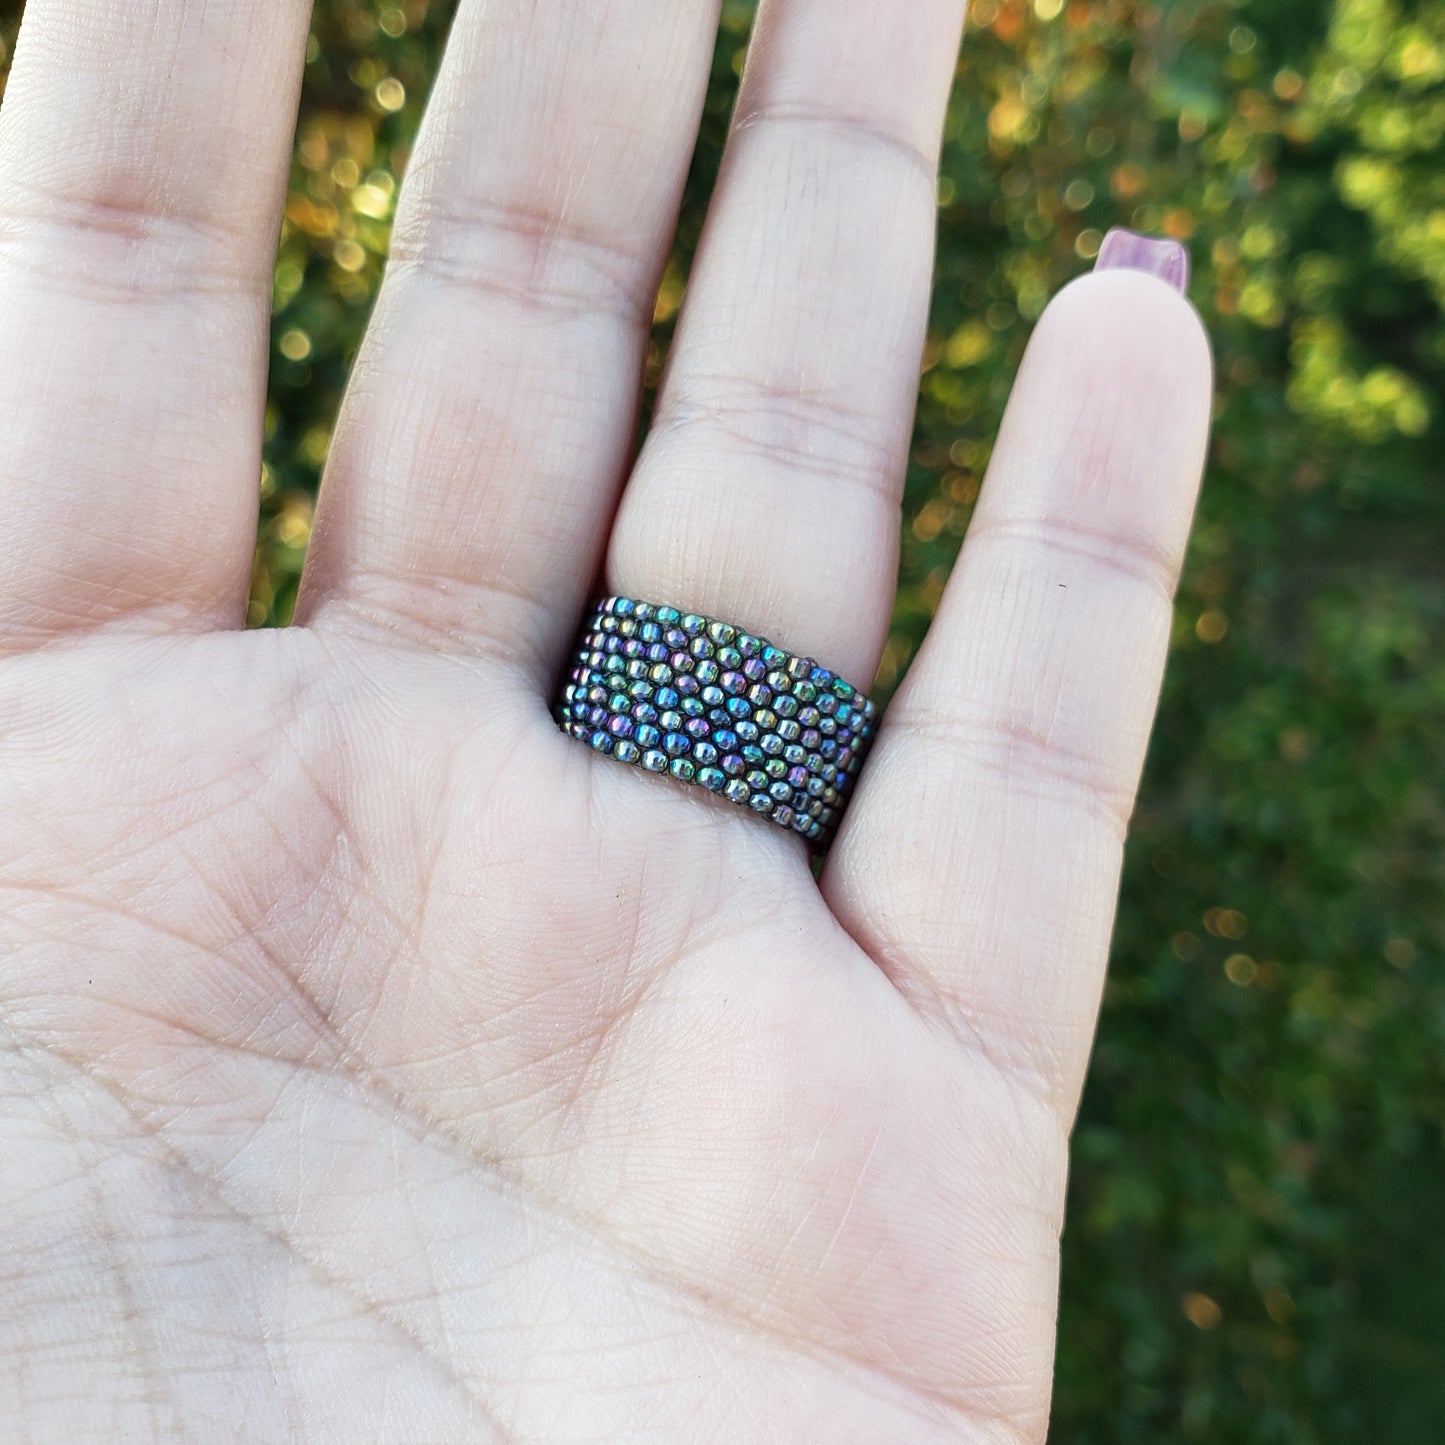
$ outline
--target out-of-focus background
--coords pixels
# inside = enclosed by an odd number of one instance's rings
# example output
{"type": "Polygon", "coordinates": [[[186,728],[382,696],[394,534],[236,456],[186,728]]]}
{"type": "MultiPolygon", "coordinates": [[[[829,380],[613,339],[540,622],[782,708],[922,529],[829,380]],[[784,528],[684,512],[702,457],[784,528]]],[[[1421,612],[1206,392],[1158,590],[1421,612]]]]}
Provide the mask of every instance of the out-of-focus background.
{"type": "MultiPolygon", "coordinates": [[[[1219,357],[1216,437],[1176,623],[1164,704],[1131,843],[1111,981],[1075,1147],[1053,1440],[1068,1445],[1183,1441],[1414,1444],[1445,1438],[1445,632],[1445,0],[976,0],[959,72],[939,194],[940,260],[905,511],[903,585],[880,684],[886,692],[908,665],[965,532],[1005,397],[1030,327],[1054,289],[1092,261],[1105,228],[1120,223],[1186,240],[1195,259],[1193,289],[1219,357]]],[[[273,367],[252,622],[288,617],[339,395],[382,271],[395,195],[455,0],[319,0],[276,280],[273,367]]],[[[650,381],[666,351],[724,136],[754,5],[728,0],[678,246],[659,298],[650,381]]],[[[19,0],[0,0],[0,83],[19,19],[19,0]]]]}

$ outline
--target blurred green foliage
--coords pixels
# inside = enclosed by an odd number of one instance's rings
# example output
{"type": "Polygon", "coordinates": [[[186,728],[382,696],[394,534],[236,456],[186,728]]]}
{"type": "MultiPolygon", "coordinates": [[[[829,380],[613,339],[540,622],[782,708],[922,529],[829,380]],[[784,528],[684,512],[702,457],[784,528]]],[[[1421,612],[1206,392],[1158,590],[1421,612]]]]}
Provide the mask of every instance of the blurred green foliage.
{"type": "MultiPolygon", "coordinates": [[[[881,682],[891,688],[917,645],[966,527],[1026,332],[1052,291],[1091,260],[1108,225],[1124,223],[1186,239],[1195,259],[1193,291],[1218,348],[1217,432],[1177,620],[1165,701],[1133,836],[1097,1056],[1076,1137],[1053,1440],[1069,1445],[1159,1442],[1419,1442],[1441,1438],[1445,1403],[1436,1314],[1445,1297],[1445,815],[1438,755],[1445,730],[1445,500],[1439,460],[1445,452],[1445,0],[1161,0],[976,0],[947,134],[935,307],[907,494],[902,588],[881,682]]],[[[283,621],[290,611],[331,423],[382,269],[393,202],[453,6],[436,0],[319,0],[275,286],[274,356],[253,621],[283,621]]],[[[753,6],[729,0],[707,110],[648,368],[656,379],[715,174],[753,6]]],[[[14,4],[0,10],[0,75],[14,30],[14,4]]]]}

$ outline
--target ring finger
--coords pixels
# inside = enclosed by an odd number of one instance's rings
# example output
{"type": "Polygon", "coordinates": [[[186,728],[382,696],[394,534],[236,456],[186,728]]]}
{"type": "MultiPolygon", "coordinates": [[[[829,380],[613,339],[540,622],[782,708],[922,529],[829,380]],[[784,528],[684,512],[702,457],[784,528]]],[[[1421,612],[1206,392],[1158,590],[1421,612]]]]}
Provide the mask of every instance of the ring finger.
{"type": "Polygon", "coordinates": [[[613,531],[607,582],[618,592],[724,618],[820,660],[862,686],[871,681],[891,607],[896,574],[898,512],[930,293],[938,149],[962,21],[962,0],[922,0],[906,7],[880,6],[869,0],[763,0],[728,149],[652,427],[613,531]]]}

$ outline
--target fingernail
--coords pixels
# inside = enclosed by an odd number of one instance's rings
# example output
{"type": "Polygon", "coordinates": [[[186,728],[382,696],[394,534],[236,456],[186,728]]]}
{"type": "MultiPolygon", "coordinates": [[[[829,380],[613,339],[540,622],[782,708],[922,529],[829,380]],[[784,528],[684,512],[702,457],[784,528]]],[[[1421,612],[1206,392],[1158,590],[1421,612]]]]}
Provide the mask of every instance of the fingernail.
{"type": "Polygon", "coordinates": [[[1175,240],[1142,235],[1124,228],[1112,228],[1104,238],[1097,255],[1095,270],[1124,269],[1146,272],[1164,281],[1182,294],[1186,294],[1189,277],[1189,255],[1184,245],[1175,240]]]}

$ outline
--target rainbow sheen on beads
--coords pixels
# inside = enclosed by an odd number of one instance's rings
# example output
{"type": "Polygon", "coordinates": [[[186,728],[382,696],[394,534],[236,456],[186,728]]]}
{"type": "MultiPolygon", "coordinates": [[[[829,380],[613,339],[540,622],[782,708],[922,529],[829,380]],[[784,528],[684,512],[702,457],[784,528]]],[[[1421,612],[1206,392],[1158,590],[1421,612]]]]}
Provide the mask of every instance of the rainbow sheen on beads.
{"type": "Polygon", "coordinates": [[[666,606],[613,597],[602,600],[587,621],[555,714],[562,729],[603,756],[709,790],[801,835],[820,851],[830,842],[876,729],[877,711],[872,701],[813,659],[798,657],[732,625],[666,606]]]}

